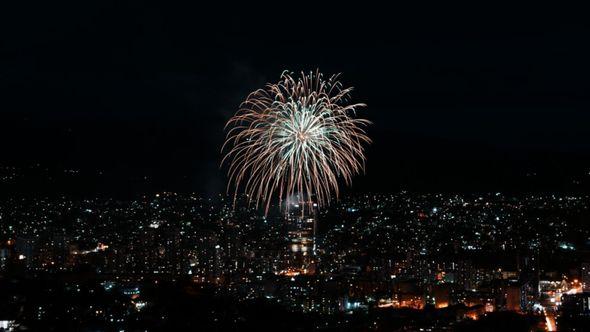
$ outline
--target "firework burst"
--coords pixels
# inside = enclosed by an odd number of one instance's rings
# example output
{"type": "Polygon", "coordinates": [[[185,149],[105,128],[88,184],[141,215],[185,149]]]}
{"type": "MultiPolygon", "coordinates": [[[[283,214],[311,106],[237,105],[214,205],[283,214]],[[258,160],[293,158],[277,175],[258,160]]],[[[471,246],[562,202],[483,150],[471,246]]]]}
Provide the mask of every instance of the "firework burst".
{"type": "Polygon", "coordinates": [[[332,198],[339,195],[338,179],[342,178],[349,186],[353,176],[365,170],[364,144],[371,142],[364,128],[370,121],[356,118],[356,109],[367,105],[348,103],[352,88],[343,88],[336,75],[326,79],[318,71],[294,77],[288,71],[282,74],[278,83],[267,84],[265,88],[252,92],[242,104],[236,114],[225,124],[228,131],[222,150],[225,154],[221,164],[229,164],[228,175],[229,179],[228,192],[233,186],[234,202],[239,191],[243,191],[256,206],[263,205],[267,214],[272,199],[277,197],[280,202],[297,194],[302,202],[316,202],[320,207],[329,203],[332,198]]]}

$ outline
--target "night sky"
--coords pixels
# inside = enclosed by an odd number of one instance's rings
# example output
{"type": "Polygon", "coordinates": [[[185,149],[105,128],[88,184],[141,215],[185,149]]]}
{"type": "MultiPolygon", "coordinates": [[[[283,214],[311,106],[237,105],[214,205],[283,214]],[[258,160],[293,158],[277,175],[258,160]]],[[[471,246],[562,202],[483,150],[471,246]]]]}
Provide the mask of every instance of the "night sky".
{"type": "Polygon", "coordinates": [[[449,8],[425,14],[422,8],[291,8],[298,5],[235,8],[227,2],[215,7],[149,6],[140,1],[120,1],[116,4],[13,4],[1,10],[2,46],[0,56],[0,165],[26,166],[39,164],[55,173],[69,169],[80,170],[75,178],[35,182],[8,188],[34,192],[98,194],[132,194],[162,190],[215,194],[223,191],[227,180],[219,166],[224,124],[248,93],[269,81],[276,81],[282,71],[320,70],[326,74],[341,73],[344,84],[354,86],[353,101],[369,104],[359,115],[374,122],[369,131],[375,143],[368,148],[367,174],[354,178],[354,191],[473,191],[588,190],[590,166],[590,64],[589,27],[581,20],[556,12],[545,15],[513,13],[510,17],[490,14],[486,8],[475,8],[467,15],[449,8]]]}

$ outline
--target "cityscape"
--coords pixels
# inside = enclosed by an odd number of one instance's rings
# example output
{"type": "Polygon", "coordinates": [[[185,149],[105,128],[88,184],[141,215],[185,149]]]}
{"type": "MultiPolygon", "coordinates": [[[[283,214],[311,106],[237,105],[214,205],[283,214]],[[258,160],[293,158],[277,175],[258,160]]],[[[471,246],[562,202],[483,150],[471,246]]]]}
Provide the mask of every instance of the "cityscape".
{"type": "Polygon", "coordinates": [[[590,196],[579,194],[536,194],[518,195],[499,193],[462,194],[402,192],[351,194],[320,211],[311,204],[305,211],[302,203],[291,199],[289,213],[275,206],[268,215],[248,206],[244,196],[234,205],[230,197],[164,192],[139,196],[134,199],[8,198],[0,203],[0,244],[1,328],[6,331],[26,329],[104,331],[183,330],[196,326],[214,330],[283,329],[287,330],[438,331],[494,330],[509,327],[533,331],[580,330],[589,325],[590,277],[590,228],[585,226],[590,214],[590,196]]]}

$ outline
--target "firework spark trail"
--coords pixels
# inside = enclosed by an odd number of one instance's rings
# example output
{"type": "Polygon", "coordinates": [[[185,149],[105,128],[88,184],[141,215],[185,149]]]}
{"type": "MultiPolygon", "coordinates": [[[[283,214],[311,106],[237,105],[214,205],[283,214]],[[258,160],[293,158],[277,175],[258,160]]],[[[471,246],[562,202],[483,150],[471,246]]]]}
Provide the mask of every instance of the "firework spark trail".
{"type": "Polygon", "coordinates": [[[343,88],[336,74],[325,81],[322,74],[316,71],[296,78],[284,71],[277,84],[267,84],[265,88],[252,92],[242,104],[237,112],[226,124],[228,131],[222,150],[225,154],[221,164],[228,163],[228,192],[233,185],[234,204],[240,189],[247,194],[249,202],[255,202],[256,207],[263,203],[267,214],[272,197],[278,196],[279,202],[297,194],[303,202],[315,201],[320,207],[328,204],[334,195],[337,199],[339,193],[338,178],[343,178],[346,185],[350,185],[353,176],[363,171],[365,166],[364,145],[371,142],[364,128],[370,121],[356,118],[356,109],[367,105],[363,104],[347,104],[352,88],[343,88]]]}

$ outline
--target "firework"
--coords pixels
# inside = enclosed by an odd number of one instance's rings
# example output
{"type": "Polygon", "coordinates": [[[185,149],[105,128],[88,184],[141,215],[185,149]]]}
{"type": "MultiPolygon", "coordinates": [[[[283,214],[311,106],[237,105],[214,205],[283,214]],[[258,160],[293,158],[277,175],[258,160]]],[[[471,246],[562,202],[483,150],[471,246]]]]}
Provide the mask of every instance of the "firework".
{"type": "Polygon", "coordinates": [[[320,207],[328,204],[332,198],[339,195],[338,178],[343,179],[346,185],[350,185],[353,176],[364,171],[365,164],[364,145],[371,142],[364,128],[370,121],[356,118],[356,109],[367,105],[348,103],[352,88],[343,88],[336,75],[326,79],[317,71],[295,77],[285,71],[277,84],[268,84],[263,88],[251,93],[226,125],[228,132],[221,152],[225,154],[221,164],[228,164],[229,192],[233,186],[234,202],[239,192],[244,192],[248,197],[249,202],[264,206],[267,214],[272,199],[277,198],[280,202],[297,194],[302,202],[316,202],[320,207]]]}

